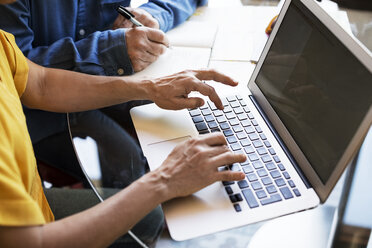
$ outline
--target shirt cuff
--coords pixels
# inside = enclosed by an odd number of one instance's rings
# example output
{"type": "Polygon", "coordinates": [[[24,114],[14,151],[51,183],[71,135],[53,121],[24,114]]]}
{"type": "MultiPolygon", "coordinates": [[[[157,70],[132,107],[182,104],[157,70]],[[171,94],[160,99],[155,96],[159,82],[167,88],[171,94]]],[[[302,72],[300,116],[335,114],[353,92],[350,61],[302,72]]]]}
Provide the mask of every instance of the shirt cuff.
{"type": "Polygon", "coordinates": [[[134,73],[134,69],[133,68],[127,51],[127,47],[125,37],[125,29],[119,29],[115,30],[110,30],[101,33],[99,45],[99,58],[106,75],[111,76],[119,76],[130,75],[134,73]]]}

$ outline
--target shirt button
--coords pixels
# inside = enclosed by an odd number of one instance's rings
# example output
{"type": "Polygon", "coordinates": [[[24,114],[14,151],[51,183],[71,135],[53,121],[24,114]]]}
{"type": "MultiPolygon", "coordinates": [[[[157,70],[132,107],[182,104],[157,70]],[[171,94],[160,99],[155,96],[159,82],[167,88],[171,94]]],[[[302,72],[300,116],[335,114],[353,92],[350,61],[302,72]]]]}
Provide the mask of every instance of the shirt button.
{"type": "Polygon", "coordinates": [[[84,29],[80,29],[79,32],[80,35],[83,36],[85,35],[85,30],[84,29]]]}
{"type": "Polygon", "coordinates": [[[118,75],[121,75],[119,76],[124,75],[124,69],[120,68],[117,70],[118,75]]]}

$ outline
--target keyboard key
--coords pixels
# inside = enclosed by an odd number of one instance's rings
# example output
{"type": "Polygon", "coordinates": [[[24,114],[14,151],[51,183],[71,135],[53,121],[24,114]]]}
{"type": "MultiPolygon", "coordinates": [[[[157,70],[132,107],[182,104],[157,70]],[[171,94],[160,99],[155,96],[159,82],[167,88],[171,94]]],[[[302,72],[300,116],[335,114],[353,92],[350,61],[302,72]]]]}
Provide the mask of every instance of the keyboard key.
{"type": "Polygon", "coordinates": [[[245,146],[249,146],[251,142],[247,139],[244,139],[240,140],[241,145],[245,147],[245,146]]]}
{"type": "Polygon", "coordinates": [[[279,189],[285,199],[288,199],[293,198],[293,194],[291,192],[288,187],[283,187],[279,189]]]}
{"type": "Polygon", "coordinates": [[[276,185],[279,187],[286,185],[286,184],[283,178],[279,178],[275,180],[276,185]]]}
{"type": "Polygon", "coordinates": [[[237,132],[236,135],[239,140],[247,138],[246,134],[242,131],[243,132],[237,132]]]}
{"type": "Polygon", "coordinates": [[[251,141],[258,140],[259,138],[258,134],[254,133],[250,133],[252,134],[248,134],[248,136],[251,141]]]}
{"type": "Polygon", "coordinates": [[[246,105],[243,109],[245,113],[249,113],[250,111],[250,110],[246,105]]]}
{"type": "Polygon", "coordinates": [[[225,115],[227,119],[232,119],[236,117],[235,113],[231,112],[227,113],[225,114],[227,115],[225,115]]]}
{"type": "Polygon", "coordinates": [[[262,183],[266,186],[272,184],[272,179],[269,177],[265,177],[261,179],[262,183]]]}
{"type": "Polygon", "coordinates": [[[240,103],[236,100],[232,102],[230,102],[230,106],[233,108],[235,108],[240,107],[240,103]]]}
{"type": "Polygon", "coordinates": [[[283,172],[283,176],[287,179],[290,179],[291,178],[288,172],[283,172]]]}
{"type": "Polygon", "coordinates": [[[260,140],[256,140],[252,142],[255,148],[259,148],[263,146],[262,142],[260,140]]]}
{"type": "Polygon", "coordinates": [[[217,117],[216,118],[217,122],[220,123],[226,122],[226,118],[223,116],[219,116],[217,117]]]}
{"type": "Polygon", "coordinates": [[[204,121],[203,117],[199,115],[199,116],[192,117],[193,122],[196,123],[204,121]]]}
{"type": "Polygon", "coordinates": [[[294,193],[297,197],[301,196],[301,194],[298,189],[294,189],[293,191],[294,193]]]}
{"type": "Polygon", "coordinates": [[[249,120],[243,120],[242,122],[241,120],[241,125],[244,127],[251,126],[251,124],[249,120]]]}
{"type": "Polygon", "coordinates": [[[257,126],[258,126],[258,122],[255,120],[251,120],[252,125],[257,126]]]}
{"type": "Polygon", "coordinates": [[[255,130],[253,126],[249,126],[244,128],[246,129],[245,130],[247,134],[250,134],[255,132],[255,130]]]}
{"type": "Polygon", "coordinates": [[[240,123],[238,119],[236,118],[232,118],[234,119],[230,119],[229,122],[231,126],[234,126],[239,124],[240,123]]]}
{"type": "Polygon", "coordinates": [[[224,113],[228,113],[232,112],[232,108],[230,106],[226,106],[223,110],[224,113]]]}
{"type": "Polygon", "coordinates": [[[253,118],[254,120],[254,117],[252,113],[247,113],[248,118],[252,120],[253,118]]]}
{"type": "Polygon", "coordinates": [[[225,186],[231,185],[235,183],[234,181],[222,181],[222,184],[225,186]]]}
{"type": "Polygon", "coordinates": [[[243,100],[243,99],[240,95],[236,95],[236,98],[239,100],[243,100]]]}
{"type": "Polygon", "coordinates": [[[234,143],[230,145],[230,146],[233,151],[237,151],[237,150],[241,149],[240,144],[238,143],[234,143]]]}
{"type": "Polygon", "coordinates": [[[201,134],[206,134],[210,133],[209,130],[201,130],[203,131],[199,131],[199,134],[203,135],[201,134]]]}
{"type": "Polygon", "coordinates": [[[205,109],[201,110],[201,112],[204,116],[209,115],[213,114],[212,113],[210,109],[205,109]]]}
{"type": "Polygon", "coordinates": [[[281,177],[281,173],[277,170],[273,170],[275,171],[271,171],[270,173],[273,179],[274,177],[274,179],[277,178],[281,177]]]}
{"type": "Polygon", "coordinates": [[[212,122],[208,122],[208,125],[210,129],[214,129],[218,128],[218,124],[214,121],[210,121],[212,122]]]}
{"type": "Polygon", "coordinates": [[[218,128],[214,128],[210,131],[213,133],[214,132],[220,132],[222,131],[218,128]]]}
{"type": "Polygon", "coordinates": [[[245,189],[243,190],[242,191],[243,195],[248,204],[250,208],[255,208],[259,206],[259,205],[251,189],[245,189]]]}
{"type": "Polygon", "coordinates": [[[252,166],[250,165],[246,166],[243,166],[242,168],[244,173],[247,174],[252,173],[254,170],[252,166]]]}
{"type": "Polygon", "coordinates": [[[262,161],[265,163],[271,162],[272,160],[270,155],[265,155],[261,157],[262,161]]]}
{"type": "Polygon", "coordinates": [[[225,137],[232,136],[233,135],[233,131],[230,129],[225,130],[223,132],[225,137]]]}
{"type": "Polygon", "coordinates": [[[258,133],[262,133],[262,129],[258,126],[257,125],[256,130],[258,133]]]}
{"type": "Polygon", "coordinates": [[[243,199],[240,193],[236,193],[238,194],[231,195],[229,196],[232,203],[234,203],[242,201],[243,199]]]}
{"type": "Polygon", "coordinates": [[[230,96],[226,97],[226,98],[228,102],[232,102],[237,100],[236,96],[230,96]]]}
{"type": "Polygon", "coordinates": [[[264,143],[267,148],[271,147],[271,145],[269,141],[264,141],[264,143]]]}
{"type": "Polygon", "coordinates": [[[239,98],[240,102],[239,100],[241,106],[245,107],[247,105],[244,100],[240,99],[239,98]]]}
{"type": "Polygon", "coordinates": [[[274,185],[270,185],[266,187],[266,189],[269,194],[276,193],[277,191],[276,187],[274,185]]]}
{"type": "Polygon", "coordinates": [[[238,142],[237,141],[237,140],[235,136],[230,136],[226,138],[228,143],[230,144],[238,142]]]}
{"type": "Polygon", "coordinates": [[[273,156],[274,161],[277,163],[281,162],[279,157],[277,156],[273,156]]]}
{"type": "Polygon", "coordinates": [[[213,115],[208,115],[204,117],[207,122],[215,121],[214,120],[214,119],[213,115]]]}
{"type": "Polygon", "coordinates": [[[234,108],[233,110],[235,114],[239,114],[244,113],[243,109],[240,107],[236,107],[238,108],[234,108]]]}
{"type": "Polygon", "coordinates": [[[195,109],[190,111],[189,112],[191,117],[197,116],[201,114],[201,113],[199,109],[195,109]]]}
{"type": "Polygon", "coordinates": [[[262,188],[262,184],[258,181],[251,183],[252,188],[255,190],[263,189],[262,188]]]}
{"type": "Polygon", "coordinates": [[[250,164],[248,160],[247,160],[244,162],[240,163],[242,167],[243,166],[246,166],[250,164]]]}
{"type": "Polygon", "coordinates": [[[230,129],[230,127],[228,123],[226,122],[222,123],[220,123],[220,128],[223,130],[230,129]]]}
{"type": "Polygon", "coordinates": [[[226,98],[221,98],[221,100],[223,104],[223,106],[228,106],[229,104],[226,98]]]}
{"type": "Polygon", "coordinates": [[[269,148],[268,150],[271,155],[275,155],[276,153],[274,149],[273,148],[269,148]]]}
{"type": "Polygon", "coordinates": [[[292,188],[296,187],[295,182],[294,184],[293,180],[289,180],[288,183],[291,188],[292,188]]]}
{"type": "Polygon", "coordinates": [[[262,168],[264,169],[261,169],[257,170],[257,175],[260,177],[264,177],[268,175],[268,174],[266,170],[267,169],[262,168]]]}
{"type": "Polygon", "coordinates": [[[201,123],[196,123],[195,125],[197,129],[199,132],[203,130],[208,130],[208,128],[206,124],[204,123],[206,122],[199,122],[201,123]]]}
{"type": "Polygon", "coordinates": [[[267,197],[267,195],[264,190],[258,190],[260,191],[256,191],[256,194],[259,200],[260,199],[267,197]]]}
{"type": "Polygon", "coordinates": [[[260,161],[256,161],[252,163],[254,168],[257,170],[258,169],[262,168],[263,167],[263,163],[260,161]]]}
{"type": "Polygon", "coordinates": [[[255,173],[249,173],[251,174],[247,174],[246,176],[249,182],[253,182],[258,180],[258,178],[255,173]]]}
{"type": "Polygon", "coordinates": [[[231,171],[241,171],[241,169],[238,163],[235,163],[229,166],[229,167],[231,171]]]}
{"type": "Polygon", "coordinates": [[[240,189],[241,189],[249,187],[249,185],[247,181],[245,180],[241,180],[243,181],[238,181],[238,185],[240,189]]]}
{"type": "Polygon", "coordinates": [[[240,121],[247,120],[247,116],[243,113],[244,114],[238,114],[237,117],[239,120],[240,121]]]}
{"type": "Polygon", "coordinates": [[[217,108],[213,102],[209,101],[208,100],[208,104],[210,108],[212,111],[217,110],[217,108]]]}
{"type": "Polygon", "coordinates": [[[278,202],[282,200],[280,195],[278,194],[272,194],[270,198],[264,199],[260,201],[262,205],[267,205],[273,203],[278,202]]]}
{"type": "Polygon", "coordinates": [[[228,195],[229,193],[229,195],[233,194],[233,191],[231,187],[230,186],[226,186],[225,189],[228,195]]]}
{"type": "Polygon", "coordinates": [[[243,128],[239,125],[234,126],[232,127],[234,132],[236,133],[239,132],[243,131],[243,128]]]}
{"type": "Polygon", "coordinates": [[[259,160],[259,158],[257,154],[253,153],[249,154],[248,153],[248,157],[251,162],[258,160],[259,160]]]}
{"type": "Polygon", "coordinates": [[[285,168],[283,164],[278,164],[278,166],[281,171],[285,171],[285,168]]]}
{"type": "Polygon", "coordinates": [[[240,205],[236,203],[236,204],[233,205],[236,212],[241,212],[241,208],[240,205]]]}
{"type": "Polygon", "coordinates": [[[213,110],[213,114],[216,118],[217,117],[223,116],[223,112],[220,110],[215,110],[214,112],[213,110]]]}
{"type": "Polygon", "coordinates": [[[259,135],[262,140],[266,140],[267,138],[265,134],[261,133],[259,134],[261,135],[259,135]]]}
{"type": "Polygon", "coordinates": [[[257,149],[257,153],[260,155],[264,155],[267,154],[267,150],[263,147],[257,149]]]}
{"type": "Polygon", "coordinates": [[[274,163],[270,162],[268,163],[265,164],[265,165],[268,170],[271,170],[276,169],[276,165],[274,163]]]}
{"type": "Polygon", "coordinates": [[[204,106],[199,107],[200,110],[208,109],[209,108],[207,104],[202,105],[204,106]]]}

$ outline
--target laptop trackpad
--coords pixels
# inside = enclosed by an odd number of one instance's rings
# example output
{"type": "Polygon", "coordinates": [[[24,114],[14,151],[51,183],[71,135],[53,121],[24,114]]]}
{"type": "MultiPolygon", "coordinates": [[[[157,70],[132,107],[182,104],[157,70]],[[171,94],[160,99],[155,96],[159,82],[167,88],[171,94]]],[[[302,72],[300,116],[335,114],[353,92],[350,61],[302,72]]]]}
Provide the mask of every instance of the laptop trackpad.
{"type": "Polygon", "coordinates": [[[162,163],[172,151],[176,145],[187,140],[191,138],[191,136],[183,136],[185,137],[181,137],[168,140],[154,143],[147,145],[146,150],[147,148],[146,156],[151,170],[154,170],[159,167],[162,163]]]}

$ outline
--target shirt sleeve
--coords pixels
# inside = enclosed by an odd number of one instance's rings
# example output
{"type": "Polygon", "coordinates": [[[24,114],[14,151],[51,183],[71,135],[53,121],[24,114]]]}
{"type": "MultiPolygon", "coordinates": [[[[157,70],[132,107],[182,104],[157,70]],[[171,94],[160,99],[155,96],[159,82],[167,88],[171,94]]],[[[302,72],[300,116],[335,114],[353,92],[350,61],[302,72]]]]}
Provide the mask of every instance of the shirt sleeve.
{"type": "MultiPolygon", "coordinates": [[[[29,59],[38,64],[47,67],[58,68],[77,71],[97,75],[129,75],[134,73],[127,50],[125,39],[125,29],[99,31],[95,32],[80,40],[76,41],[71,37],[62,38],[48,45],[34,45],[34,33],[30,25],[35,17],[31,18],[31,13],[29,1],[21,0],[9,5],[0,5],[0,25],[2,29],[15,35],[17,44],[22,51],[29,59]]],[[[40,22],[47,21],[49,18],[38,16],[40,22]]]]}
{"type": "Polygon", "coordinates": [[[173,28],[182,23],[190,16],[194,13],[195,9],[199,6],[205,5],[207,2],[207,0],[184,0],[180,1],[168,0],[150,0],[139,7],[143,9],[150,13],[154,18],[158,20],[159,24],[161,30],[165,32],[173,28]]]}

